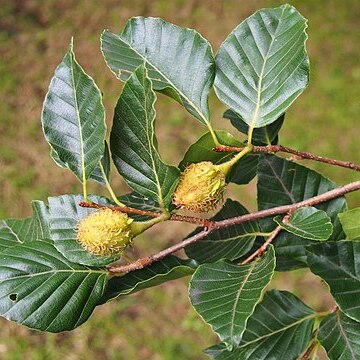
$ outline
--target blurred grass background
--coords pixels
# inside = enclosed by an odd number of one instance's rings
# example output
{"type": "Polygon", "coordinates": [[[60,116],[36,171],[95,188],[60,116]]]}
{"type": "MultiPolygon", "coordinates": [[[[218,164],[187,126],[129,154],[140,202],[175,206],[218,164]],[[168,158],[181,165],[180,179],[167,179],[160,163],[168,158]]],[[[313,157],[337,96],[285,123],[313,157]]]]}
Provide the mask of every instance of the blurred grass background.
{"type": "MultiPolygon", "coordinates": [[[[138,15],[161,17],[180,26],[195,28],[213,44],[214,53],[229,32],[241,21],[259,8],[282,5],[281,1],[249,0],[206,1],[194,0],[155,0],[151,1],[93,0],[0,0],[0,214],[1,218],[25,217],[31,214],[30,201],[60,194],[81,192],[81,187],[73,175],[57,167],[49,157],[48,148],[41,131],[40,118],[42,102],[55,68],[67,50],[70,39],[74,35],[76,57],[103,91],[108,123],[110,127],[114,107],[122,87],[105,65],[99,49],[99,36],[104,28],[117,32],[121,30],[128,18],[138,15]]],[[[187,279],[181,279],[105,305],[97,309],[86,324],[72,332],[59,334],[45,334],[29,330],[1,319],[0,334],[0,359],[75,359],[121,359],[179,360],[206,359],[201,354],[201,349],[215,342],[216,338],[191,309],[187,297],[187,279]]],[[[360,2],[356,0],[339,1],[333,0],[298,0],[290,2],[309,20],[308,50],[311,62],[311,80],[308,88],[287,113],[284,127],[280,134],[280,142],[284,145],[330,157],[359,162],[360,64],[360,2]]],[[[204,132],[205,128],[176,103],[160,95],[157,105],[157,134],[162,154],[167,161],[178,163],[189,145],[204,132]]],[[[306,302],[319,310],[331,305],[331,300],[319,280],[306,271],[298,271],[287,274],[277,274],[273,286],[293,291],[306,302]]],[[[136,256],[147,254],[179,240],[192,227],[172,224],[156,228],[137,241],[136,256]]],[[[341,184],[356,180],[360,176],[354,172],[303,162],[341,184]]],[[[234,188],[230,191],[251,210],[255,209],[255,182],[248,186],[234,188]]],[[[237,135],[222,118],[224,107],[212,93],[210,101],[214,128],[224,128],[237,135]]],[[[113,171],[114,186],[118,193],[125,193],[126,187],[113,171]]],[[[360,193],[347,196],[350,206],[360,206],[360,193]]],[[[104,192],[93,183],[90,187],[92,192],[104,192]]]]}

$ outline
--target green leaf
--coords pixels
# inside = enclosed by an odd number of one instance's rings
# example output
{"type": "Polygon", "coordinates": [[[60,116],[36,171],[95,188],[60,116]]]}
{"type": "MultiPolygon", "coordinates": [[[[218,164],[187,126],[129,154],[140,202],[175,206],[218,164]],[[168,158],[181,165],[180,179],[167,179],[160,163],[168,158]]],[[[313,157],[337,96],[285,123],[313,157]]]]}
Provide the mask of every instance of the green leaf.
{"type": "Polygon", "coordinates": [[[185,260],[172,256],[167,256],[167,257],[148,266],[142,269],[133,271],[123,276],[112,277],[108,282],[106,289],[100,303],[102,304],[115,298],[131,294],[144,289],[162,284],[168,281],[191,275],[196,268],[197,264],[194,260],[185,260]]]}
{"type": "Polygon", "coordinates": [[[360,332],[360,323],[351,319],[338,310],[336,313],[329,315],[322,320],[318,332],[318,338],[321,344],[325,349],[330,360],[356,360],[360,358],[360,340],[358,335],[360,332]]]}
{"type": "Polygon", "coordinates": [[[258,258],[248,265],[237,265],[223,260],[213,263],[200,265],[195,272],[190,282],[189,293],[191,302],[197,312],[201,315],[205,322],[209,323],[220,338],[224,342],[230,347],[239,345],[249,317],[253,312],[256,305],[261,299],[264,290],[270,281],[274,272],[275,264],[275,257],[273,249],[271,245],[263,257],[258,258]]]}
{"type": "MultiPolygon", "coordinates": [[[[198,263],[214,262],[221,259],[233,260],[238,259],[246,254],[252,247],[257,236],[260,232],[257,221],[250,222],[246,222],[214,231],[205,237],[195,243],[190,245],[185,248],[186,253],[189,258],[195,259],[198,263]]],[[[248,214],[248,211],[238,202],[228,199],[220,211],[211,219],[215,221],[219,221],[237,216],[248,214]]],[[[197,234],[202,229],[198,228],[187,237],[197,234]]]]}
{"type": "MultiPolygon", "coordinates": [[[[186,152],[182,160],[179,165],[180,170],[184,170],[186,166],[190,165],[192,163],[197,163],[203,161],[210,161],[215,164],[219,164],[230,160],[234,155],[234,153],[222,152],[217,152],[213,151],[214,145],[212,137],[210,132],[207,132],[199,138],[196,142],[192,144],[186,152]]],[[[223,130],[215,130],[215,133],[220,143],[224,145],[242,147],[246,145],[236,139],[229,133],[223,130]]]]}
{"type": "MultiPolygon", "coordinates": [[[[76,231],[77,224],[80,220],[96,210],[79,206],[79,203],[84,201],[83,195],[63,195],[56,197],[49,197],[50,229],[51,237],[57,250],[70,261],[89,266],[104,266],[117,260],[122,256],[119,254],[104,256],[94,255],[86,251],[77,240],[76,231]]],[[[112,205],[106,198],[98,196],[92,195],[88,198],[94,202],[103,205],[112,205]]]]}
{"type": "Polygon", "coordinates": [[[2,252],[8,248],[17,245],[26,241],[36,240],[37,235],[36,226],[35,222],[33,217],[22,219],[8,219],[0,221],[0,252],[2,252]]]}
{"type": "Polygon", "coordinates": [[[49,241],[48,209],[44,203],[40,201],[33,201],[32,204],[33,212],[33,216],[23,219],[10,219],[0,220],[0,252],[1,252],[10,247],[27,242],[36,240],[49,241]]]}
{"type": "Polygon", "coordinates": [[[332,295],[342,311],[348,316],[356,321],[360,321],[360,306],[359,302],[360,292],[360,243],[349,241],[339,241],[335,242],[326,242],[306,247],[307,260],[311,271],[315,274],[319,276],[328,283],[332,295]]]}
{"type": "Polygon", "coordinates": [[[129,20],[122,32],[118,35],[105,30],[101,37],[101,46],[103,54],[108,66],[119,79],[126,81],[139,65],[145,63],[149,71],[149,76],[153,83],[154,89],[163,93],[179,102],[194,116],[204,124],[209,124],[208,96],[214,80],[215,66],[212,50],[209,42],[194,30],[181,28],[158,18],[150,18],[136,17],[129,20]]]}
{"type": "Polygon", "coordinates": [[[338,214],[338,216],[342,225],[344,231],[348,240],[360,240],[360,208],[355,208],[350,210],[343,213],[338,214]]]}
{"type": "Polygon", "coordinates": [[[53,332],[57,332],[74,329],[88,319],[102,294],[107,281],[107,273],[103,270],[89,268],[70,262],[59,253],[52,244],[41,241],[33,241],[6,249],[0,259],[0,314],[8,319],[38,330],[53,332]]]}
{"type": "MultiPolygon", "coordinates": [[[[151,199],[143,196],[135,192],[133,192],[128,194],[122,195],[118,199],[126,206],[141,210],[161,213],[162,210],[158,203],[151,199]]],[[[148,216],[133,214],[127,214],[137,221],[146,221],[151,219],[152,217],[148,216]]]]}
{"type": "Polygon", "coordinates": [[[246,329],[239,346],[231,351],[227,350],[224,346],[217,345],[215,349],[210,348],[210,355],[212,351],[215,360],[233,360],[246,359],[267,360],[271,359],[282,360],[295,360],[307,347],[311,338],[315,315],[313,311],[292,294],[286,291],[281,291],[273,290],[266,293],[262,302],[257,305],[253,314],[249,319],[246,329]]]}
{"type": "MultiPolygon", "coordinates": [[[[230,160],[234,155],[234,153],[218,152],[213,151],[214,145],[213,139],[211,133],[207,132],[198,139],[195,143],[190,146],[178,167],[182,170],[188,165],[192,163],[197,163],[203,161],[210,161],[215,164],[219,164],[230,160]]],[[[229,176],[228,181],[240,184],[247,184],[255,177],[258,163],[258,155],[252,154],[248,154],[235,164],[229,176]]],[[[215,133],[220,143],[224,145],[240,147],[246,146],[244,144],[234,138],[230,133],[218,129],[215,133]]]]}
{"type": "MultiPolygon", "coordinates": [[[[106,177],[109,181],[110,171],[110,155],[107,143],[105,140],[105,147],[104,154],[100,162],[95,168],[91,174],[89,178],[105,186],[106,184],[104,179],[103,172],[104,171],[106,177]]],[[[67,169],[69,168],[60,158],[56,151],[51,147],[50,154],[51,157],[58,166],[67,169]]]]}
{"type": "Polygon", "coordinates": [[[141,65],[129,79],[125,85],[121,96],[116,106],[115,110],[113,127],[111,131],[110,146],[114,162],[119,172],[124,178],[132,189],[142,195],[151,198],[157,202],[163,207],[167,207],[171,203],[174,190],[177,184],[179,176],[179,171],[176,167],[165,164],[161,159],[157,147],[157,142],[154,131],[155,113],[154,104],[156,100],[156,96],[153,90],[151,81],[147,76],[147,70],[141,65]]]}
{"type": "MultiPolygon", "coordinates": [[[[252,136],[252,143],[255,145],[267,145],[276,144],[278,139],[278,134],[283,124],[285,117],[285,112],[274,122],[261,128],[254,129],[252,136]]],[[[223,115],[224,118],[229,119],[232,125],[243,134],[248,135],[249,126],[245,122],[239,114],[229,108],[223,115]]]]}
{"type": "Polygon", "coordinates": [[[110,154],[107,142],[105,140],[105,148],[103,156],[100,162],[96,167],[92,173],[91,172],[90,179],[91,179],[95,181],[104,186],[106,186],[106,183],[104,177],[104,175],[109,182],[110,176],[110,154]]]}
{"type": "Polygon", "coordinates": [[[306,207],[296,210],[292,215],[288,222],[284,223],[281,216],[274,217],[274,221],[279,225],[285,230],[300,237],[311,240],[322,241],[327,240],[331,236],[333,228],[331,220],[325,211],[319,210],[314,207],[306,207]]]}
{"type": "Polygon", "coordinates": [[[88,76],[76,61],[72,41],[69,50],[56,70],[44,102],[42,116],[42,123],[45,137],[52,149],[51,154],[55,161],[60,165],[70,168],[82,183],[90,176],[104,155],[104,143],[106,131],[105,114],[101,93],[92,78],[88,76]]]}
{"type": "MultiPolygon", "coordinates": [[[[326,192],[336,187],[334,183],[316,172],[293,162],[271,155],[266,154],[260,157],[258,171],[258,206],[259,210],[269,209],[278,206],[292,204],[326,192]]],[[[306,266],[305,246],[311,243],[311,240],[307,240],[289,233],[282,231],[277,237],[273,243],[277,258],[277,270],[282,271],[286,271],[306,266]]],[[[341,197],[327,202],[316,205],[317,209],[325,211],[332,221],[333,225],[333,232],[329,240],[339,240],[344,238],[344,234],[337,216],[338,213],[343,212],[347,207],[345,197],[341,197]]],[[[271,217],[259,221],[262,231],[267,232],[271,231],[276,227],[271,217]]]]}
{"type": "Polygon", "coordinates": [[[240,115],[247,124],[252,127],[263,127],[277,120],[303,91],[308,84],[309,72],[309,62],[305,47],[307,22],[295,8],[289,5],[284,5],[277,8],[260,10],[248,18],[232,31],[220,47],[216,57],[216,64],[215,91],[220,100],[240,115]]]}
{"type": "Polygon", "coordinates": [[[33,217],[36,223],[37,236],[36,237],[37,240],[41,239],[45,241],[50,241],[50,234],[49,215],[49,211],[48,207],[45,203],[41,201],[35,200],[36,201],[32,201],[33,217]]]}

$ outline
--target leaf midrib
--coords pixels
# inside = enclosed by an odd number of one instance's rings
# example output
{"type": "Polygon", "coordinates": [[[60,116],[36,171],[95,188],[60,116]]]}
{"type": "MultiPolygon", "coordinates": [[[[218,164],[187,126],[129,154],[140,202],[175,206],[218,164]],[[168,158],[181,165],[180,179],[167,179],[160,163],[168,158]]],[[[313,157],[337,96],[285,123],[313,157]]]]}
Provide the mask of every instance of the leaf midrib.
{"type": "Polygon", "coordinates": [[[79,270],[70,269],[66,270],[51,270],[37,273],[33,274],[29,274],[16,276],[4,279],[0,281],[0,284],[7,281],[12,280],[24,278],[28,278],[55,273],[80,273],[97,274],[101,274],[105,275],[109,274],[105,271],[101,270],[79,270]]]}
{"type": "Polygon", "coordinates": [[[257,98],[256,105],[253,117],[251,121],[251,123],[250,128],[254,128],[256,124],[259,110],[260,109],[260,105],[262,90],[262,82],[265,69],[267,62],[269,57],[270,51],[274,43],[280,24],[282,20],[285,8],[284,6],[283,8],[276,29],[273,35],[271,35],[272,40],[271,41],[268,49],[266,54],[264,58],[264,62],[260,73],[259,76],[259,81],[257,89],[257,98]]]}
{"type": "MultiPolygon", "coordinates": [[[[148,144],[149,154],[151,161],[154,176],[155,176],[156,185],[158,193],[158,198],[159,204],[163,210],[164,208],[164,204],[161,186],[156,167],[155,160],[153,156],[153,152],[155,148],[153,141],[154,131],[154,119],[150,120],[147,111],[145,111],[146,125],[146,135],[148,144]],[[148,133],[151,128],[152,136],[148,133]]],[[[145,102],[144,107],[146,110],[148,107],[148,98],[146,95],[145,87],[145,83],[147,79],[151,82],[150,78],[147,75],[147,70],[144,66],[144,80],[143,85],[145,102]]],[[[151,93],[155,99],[155,94],[151,88],[151,93]]],[[[154,107],[152,102],[151,106],[153,111],[155,111],[154,107]]]]}
{"type": "Polygon", "coordinates": [[[17,242],[22,243],[23,243],[18,236],[6,222],[7,221],[3,221],[4,227],[9,230],[12,235],[14,235],[17,240],[17,242]]]}
{"type": "Polygon", "coordinates": [[[74,63],[75,65],[73,51],[71,48],[70,53],[70,60],[71,66],[70,66],[72,85],[73,83],[75,110],[77,115],[77,119],[79,132],[80,141],[81,153],[81,162],[82,180],[83,184],[86,184],[85,161],[84,146],[82,128],[80,116],[78,105],[77,94],[77,90],[75,85],[74,68],[74,63]]]}
{"type": "Polygon", "coordinates": [[[244,287],[252,273],[256,266],[258,262],[258,259],[253,262],[252,262],[247,275],[246,276],[239,289],[236,296],[232,310],[231,322],[230,337],[232,340],[234,335],[235,322],[236,310],[238,302],[239,302],[240,296],[244,287]]]}
{"type": "MultiPolygon", "coordinates": [[[[177,86],[175,86],[173,82],[159,70],[156,66],[140,53],[133,47],[130,44],[120,37],[120,35],[112,33],[107,30],[103,32],[105,33],[107,31],[115,36],[122,42],[125,44],[138,55],[142,59],[153,67],[153,69],[160,73],[163,77],[170,85],[172,87],[177,91],[179,95],[185,99],[186,99],[187,103],[192,106],[195,111],[199,114],[201,118],[208,127],[210,127],[210,123],[209,121],[198,108],[180,89],[179,90],[177,86]]],[[[114,72],[115,76],[118,77],[116,73],[114,72]]],[[[155,81],[159,81],[158,79],[154,79],[155,81]]],[[[104,53],[104,58],[106,59],[105,55],[104,53]]]]}
{"type": "Polygon", "coordinates": [[[247,342],[243,345],[238,347],[241,349],[247,347],[247,346],[267,338],[274,335],[275,334],[283,332],[293,327],[294,326],[298,325],[307,320],[309,320],[313,318],[315,318],[319,315],[316,313],[314,313],[302,318],[295,322],[291,324],[279,329],[272,332],[256,338],[256,339],[247,342]]]}
{"type": "Polygon", "coordinates": [[[338,312],[337,315],[337,324],[338,322],[340,332],[344,339],[352,356],[352,359],[356,360],[356,357],[348,338],[346,333],[341,323],[340,312],[338,312]]]}

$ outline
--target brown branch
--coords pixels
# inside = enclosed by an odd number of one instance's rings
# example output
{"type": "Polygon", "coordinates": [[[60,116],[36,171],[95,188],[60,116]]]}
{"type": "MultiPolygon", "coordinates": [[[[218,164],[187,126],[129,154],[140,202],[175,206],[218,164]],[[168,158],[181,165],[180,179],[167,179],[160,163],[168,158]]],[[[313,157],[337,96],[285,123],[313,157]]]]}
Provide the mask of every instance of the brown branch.
{"type": "Polygon", "coordinates": [[[303,355],[301,356],[300,360],[309,360],[309,359],[313,352],[318,346],[319,344],[317,338],[317,330],[315,330],[312,335],[312,340],[310,344],[303,355]]]}
{"type": "Polygon", "coordinates": [[[277,236],[282,229],[282,227],[281,226],[277,226],[273,231],[266,241],[265,241],[263,245],[254,252],[243,261],[242,260],[241,265],[243,265],[247,264],[253,259],[256,257],[261,256],[265,251],[267,247],[277,236]]]}
{"type": "MultiPolygon", "coordinates": [[[[147,216],[154,217],[158,217],[164,214],[160,213],[147,211],[133,208],[124,206],[110,206],[102,205],[95,203],[80,202],[79,205],[82,207],[100,209],[105,208],[120,212],[129,213],[147,216]]],[[[212,220],[200,218],[195,217],[172,214],[169,220],[173,221],[177,221],[190,223],[198,225],[208,229],[212,227],[214,222],[212,220]]]]}
{"type": "Polygon", "coordinates": [[[346,194],[360,189],[360,181],[356,181],[351,183],[341,186],[327,192],[297,203],[286,205],[276,207],[260,211],[253,213],[240,216],[229,219],[214,222],[213,228],[218,229],[237,224],[258,219],[281,214],[292,212],[302,207],[311,206],[328,201],[332,199],[337,198],[346,194]]]}
{"type": "Polygon", "coordinates": [[[178,221],[185,222],[198,225],[204,227],[205,229],[209,229],[213,227],[215,223],[215,222],[209,219],[206,219],[188,216],[179,215],[175,214],[172,214],[169,220],[174,221],[178,221]]]}
{"type": "MultiPolygon", "coordinates": [[[[360,165],[355,164],[350,162],[333,159],[312,154],[312,153],[301,151],[293,149],[280,145],[270,145],[268,146],[253,146],[252,153],[273,153],[280,152],[289,153],[295,155],[295,159],[298,160],[306,159],[326,163],[332,165],[338,166],[351,169],[356,171],[360,171],[360,165]]],[[[241,147],[220,146],[215,148],[212,150],[219,152],[240,152],[245,148],[241,147]]]]}
{"type": "Polygon", "coordinates": [[[211,230],[204,230],[188,238],[183,241],[161,251],[153,255],[139,259],[130,264],[117,266],[112,266],[108,267],[109,275],[119,274],[123,274],[128,273],[132,271],[141,269],[157,261],[158,261],[175,252],[182,249],[187,246],[194,243],[203,238],[211,232],[211,230]]]}
{"type": "MultiPolygon", "coordinates": [[[[309,199],[289,205],[280,206],[233,218],[220,221],[213,221],[210,227],[181,242],[176,244],[157,253],[141,259],[127,265],[117,266],[110,266],[108,269],[109,273],[113,275],[127,273],[134,270],[141,269],[183,248],[200,240],[214,231],[223,228],[248,221],[275,215],[286,213],[290,213],[302,207],[315,205],[342,196],[346,194],[360,189],[360,181],[355,181],[357,182],[350,183],[309,199]]],[[[267,241],[269,243],[274,239],[268,240],[273,236],[275,237],[274,232],[267,241]]]]}
{"type": "Polygon", "coordinates": [[[99,209],[106,208],[116,211],[135,214],[153,217],[158,217],[164,214],[160,213],[142,210],[124,206],[110,206],[102,205],[95,203],[80,202],[79,205],[82,207],[99,209]]]}

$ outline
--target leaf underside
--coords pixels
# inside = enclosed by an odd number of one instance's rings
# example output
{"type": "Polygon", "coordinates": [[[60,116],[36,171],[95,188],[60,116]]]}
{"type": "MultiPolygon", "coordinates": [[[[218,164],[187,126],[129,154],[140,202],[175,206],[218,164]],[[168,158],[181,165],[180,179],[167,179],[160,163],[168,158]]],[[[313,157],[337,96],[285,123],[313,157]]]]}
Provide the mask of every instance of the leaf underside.
{"type": "Polygon", "coordinates": [[[277,8],[260,10],[242,22],[226,39],[220,47],[216,57],[216,63],[215,92],[221,101],[239,114],[248,125],[255,128],[265,126],[277,120],[303,91],[308,84],[309,72],[309,62],[305,47],[307,22],[295,8],[289,5],[284,5],[277,8]]]}
{"type": "Polygon", "coordinates": [[[120,80],[127,80],[139,65],[145,64],[149,71],[149,76],[153,83],[154,90],[159,91],[181,103],[188,111],[200,121],[205,124],[209,124],[208,96],[214,80],[215,65],[211,47],[208,41],[194,30],[181,28],[158,18],[134,17],[128,21],[122,32],[118,35],[105,30],[101,37],[101,46],[104,57],[109,67],[120,80]]]}

